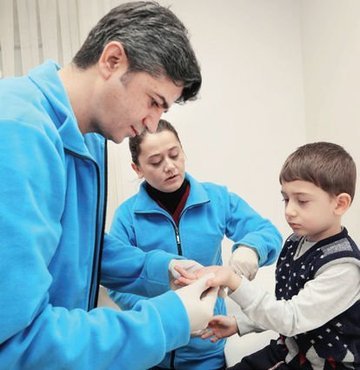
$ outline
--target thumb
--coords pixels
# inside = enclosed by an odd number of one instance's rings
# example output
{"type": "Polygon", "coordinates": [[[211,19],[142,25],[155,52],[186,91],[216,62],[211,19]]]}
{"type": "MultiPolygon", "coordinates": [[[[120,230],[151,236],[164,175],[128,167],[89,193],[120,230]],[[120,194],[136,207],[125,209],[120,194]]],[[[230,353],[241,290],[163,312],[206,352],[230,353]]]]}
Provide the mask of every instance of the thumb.
{"type": "Polygon", "coordinates": [[[201,277],[193,283],[190,286],[193,292],[199,297],[203,294],[202,293],[208,289],[209,289],[209,285],[208,287],[207,282],[210,279],[215,277],[215,273],[209,273],[207,274],[206,274],[201,277]]]}
{"type": "Polygon", "coordinates": [[[208,288],[206,292],[203,295],[201,299],[204,303],[206,303],[209,307],[213,307],[215,304],[218,297],[219,287],[215,287],[211,288],[208,288]]]}

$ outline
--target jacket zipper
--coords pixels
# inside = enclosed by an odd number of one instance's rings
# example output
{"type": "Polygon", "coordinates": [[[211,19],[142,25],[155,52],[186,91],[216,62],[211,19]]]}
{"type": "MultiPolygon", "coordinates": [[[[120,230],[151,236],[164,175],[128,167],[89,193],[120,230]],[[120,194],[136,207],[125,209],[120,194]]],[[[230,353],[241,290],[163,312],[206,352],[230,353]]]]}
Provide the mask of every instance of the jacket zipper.
{"type": "MultiPolygon", "coordinates": [[[[181,240],[180,238],[179,229],[174,223],[173,225],[175,233],[176,240],[177,250],[179,256],[182,256],[181,240]]],[[[172,350],[170,356],[170,369],[175,369],[175,355],[176,351],[174,350],[172,350]]]]}
{"type": "Polygon", "coordinates": [[[101,262],[103,247],[104,240],[105,222],[106,213],[107,193],[107,142],[105,139],[104,154],[104,199],[102,219],[102,227],[101,234],[97,237],[99,229],[100,207],[100,191],[101,187],[100,176],[100,170],[98,164],[92,159],[67,149],[64,149],[75,157],[80,158],[84,160],[91,161],[94,165],[96,171],[97,187],[98,191],[97,192],[96,209],[94,251],[92,263],[91,275],[89,287],[89,294],[87,307],[88,311],[95,307],[96,307],[98,299],[100,281],[101,269],[101,262]]]}

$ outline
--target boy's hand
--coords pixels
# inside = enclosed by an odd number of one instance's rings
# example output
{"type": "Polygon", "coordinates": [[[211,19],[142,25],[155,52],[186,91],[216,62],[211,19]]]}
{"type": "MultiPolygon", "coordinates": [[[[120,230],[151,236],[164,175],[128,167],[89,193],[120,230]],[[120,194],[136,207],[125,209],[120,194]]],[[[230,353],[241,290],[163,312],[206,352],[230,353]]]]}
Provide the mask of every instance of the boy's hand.
{"type": "MultiPolygon", "coordinates": [[[[189,285],[178,282],[179,276],[180,278],[182,274],[185,274],[192,277],[194,272],[204,267],[199,263],[193,260],[182,260],[172,259],[169,264],[170,280],[170,285],[173,290],[174,290],[180,287],[180,286],[189,285]]],[[[194,278],[190,280],[195,280],[195,278],[194,278]]]]}
{"type": "Polygon", "coordinates": [[[240,286],[242,278],[233,271],[231,267],[225,266],[217,266],[217,270],[213,272],[215,272],[215,277],[211,279],[209,279],[207,283],[209,287],[227,287],[232,291],[234,291],[240,286]]]}
{"type": "Polygon", "coordinates": [[[210,320],[207,328],[205,332],[201,336],[202,339],[210,338],[211,342],[215,343],[220,339],[229,337],[232,335],[237,333],[238,331],[236,320],[233,316],[227,316],[217,315],[219,316],[214,316],[212,320],[210,320]]]}
{"type": "Polygon", "coordinates": [[[176,285],[181,286],[190,285],[188,284],[194,283],[193,282],[206,274],[212,273],[216,273],[221,267],[222,266],[212,266],[204,267],[200,265],[202,267],[196,270],[192,269],[186,269],[184,268],[180,265],[174,265],[174,269],[177,273],[177,278],[174,282],[176,285]]]}
{"type": "Polygon", "coordinates": [[[244,275],[248,280],[253,280],[255,277],[259,267],[259,258],[257,252],[253,249],[249,247],[243,246],[239,246],[232,254],[229,263],[235,272],[240,275],[244,275]]]}

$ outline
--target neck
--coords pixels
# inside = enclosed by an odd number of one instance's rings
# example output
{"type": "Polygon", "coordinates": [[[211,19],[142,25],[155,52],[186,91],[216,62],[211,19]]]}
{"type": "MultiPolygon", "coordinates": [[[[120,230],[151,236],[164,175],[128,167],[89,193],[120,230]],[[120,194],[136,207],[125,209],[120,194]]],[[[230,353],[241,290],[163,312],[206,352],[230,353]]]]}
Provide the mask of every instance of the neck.
{"type": "Polygon", "coordinates": [[[189,181],[185,179],[180,188],[173,192],[167,193],[154,188],[146,182],[146,189],[149,195],[164,208],[171,213],[176,209],[184,194],[186,190],[189,181]]]}
{"type": "Polygon", "coordinates": [[[69,100],[78,123],[80,131],[84,134],[89,132],[89,121],[90,123],[89,107],[91,107],[92,103],[94,88],[94,75],[91,68],[84,70],[79,69],[74,64],[70,64],[59,71],[59,76],[68,95],[69,100]]]}

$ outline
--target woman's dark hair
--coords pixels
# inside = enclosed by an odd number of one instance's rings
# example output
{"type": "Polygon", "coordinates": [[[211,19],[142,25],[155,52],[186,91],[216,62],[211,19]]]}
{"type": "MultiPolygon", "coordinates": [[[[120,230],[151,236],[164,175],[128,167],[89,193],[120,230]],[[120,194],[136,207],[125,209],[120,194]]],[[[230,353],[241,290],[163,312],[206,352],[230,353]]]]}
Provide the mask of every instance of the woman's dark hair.
{"type": "MultiPolygon", "coordinates": [[[[146,128],[141,134],[134,137],[129,138],[129,147],[131,155],[132,161],[134,164],[139,165],[139,163],[138,159],[141,152],[141,148],[140,147],[145,137],[149,132],[146,128]]],[[[180,140],[177,132],[173,125],[167,121],[163,119],[160,119],[156,132],[157,133],[164,131],[169,131],[173,133],[180,144],[181,146],[181,142],[180,140]]]]}

